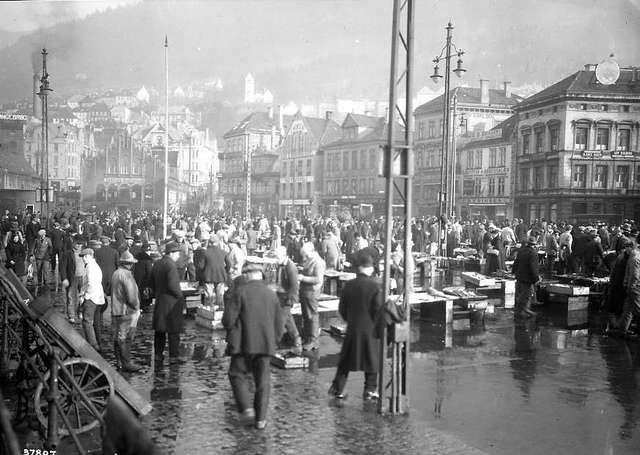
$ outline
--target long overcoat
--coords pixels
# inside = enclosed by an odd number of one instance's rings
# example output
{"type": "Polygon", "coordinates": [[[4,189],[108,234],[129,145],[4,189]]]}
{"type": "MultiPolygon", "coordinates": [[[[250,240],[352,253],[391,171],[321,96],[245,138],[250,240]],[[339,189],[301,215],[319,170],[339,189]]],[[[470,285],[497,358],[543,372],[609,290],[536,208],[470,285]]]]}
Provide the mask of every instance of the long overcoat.
{"type": "Polygon", "coordinates": [[[373,278],[363,275],[358,275],[355,279],[348,282],[343,289],[339,304],[339,313],[347,323],[346,334],[340,354],[340,365],[350,371],[359,371],[374,372],[378,371],[379,340],[375,338],[375,331],[377,316],[383,304],[382,290],[379,283],[373,278]]]}
{"type": "Polygon", "coordinates": [[[152,271],[152,290],[156,300],[153,317],[153,327],[155,331],[160,332],[177,333],[183,331],[184,320],[183,316],[184,298],[180,286],[180,281],[176,265],[172,259],[165,255],[161,259],[154,263],[152,271]]]}

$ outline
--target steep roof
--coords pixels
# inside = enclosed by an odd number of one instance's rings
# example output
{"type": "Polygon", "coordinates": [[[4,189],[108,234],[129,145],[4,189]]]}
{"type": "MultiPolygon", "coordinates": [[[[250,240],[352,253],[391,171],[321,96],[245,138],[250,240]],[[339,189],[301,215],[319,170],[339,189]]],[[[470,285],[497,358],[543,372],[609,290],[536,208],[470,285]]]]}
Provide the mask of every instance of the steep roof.
{"type": "Polygon", "coordinates": [[[312,135],[313,137],[320,145],[337,140],[340,136],[340,127],[334,120],[303,116],[302,119],[305,125],[312,135]]]}
{"type": "Polygon", "coordinates": [[[490,130],[493,132],[501,132],[500,136],[485,138],[479,138],[466,143],[462,148],[464,150],[491,146],[504,143],[510,141],[511,138],[516,128],[518,121],[518,115],[514,114],[500,123],[490,130]]]}
{"type": "MultiPolygon", "coordinates": [[[[264,111],[257,111],[251,113],[224,134],[224,138],[252,131],[271,131],[273,125],[278,127],[278,120],[277,116],[270,117],[268,113],[264,111]]],[[[284,127],[291,123],[293,116],[283,116],[283,121],[284,127]]]]}
{"type": "MultiPolygon", "coordinates": [[[[478,87],[456,87],[451,90],[450,95],[452,100],[455,95],[459,104],[473,104],[482,105],[481,100],[481,89],[478,87]]],[[[512,93],[507,97],[504,90],[496,89],[489,89],[489,104],[486,106],[499,106],[512,107],[524,99],[518,95],[512,93]]],[[[417,115],[424,113],[433,112],[439,109],[441,110],[443,105],[444,95],[440,95],[415,109],[414,114],[417,115]]]]}
{"type": "Polygon", "coordinates": [[[359,114],[349,113],[343,123],[343,127],[348,126],[355,126],[367,128],[376,128],[379,126],[381,118],[384,122],[384,117],[376,117],[359,114]]]}
{"type": "Polygon", "coordinates": [[[551,100],[555,98],[568,97],[578,97],[582,96],[591,97],[613,97],[628,96],[633,98],[640,99],[640,74],[636,74],[634,80],[634,69],[628,68],[620,70],[620,76],[615,84],[608,85],[604,85],[598,82],[595,75],[595,71],[587,70],[578,71],[521,102],[517,107],[518,110],[551,100]]]}

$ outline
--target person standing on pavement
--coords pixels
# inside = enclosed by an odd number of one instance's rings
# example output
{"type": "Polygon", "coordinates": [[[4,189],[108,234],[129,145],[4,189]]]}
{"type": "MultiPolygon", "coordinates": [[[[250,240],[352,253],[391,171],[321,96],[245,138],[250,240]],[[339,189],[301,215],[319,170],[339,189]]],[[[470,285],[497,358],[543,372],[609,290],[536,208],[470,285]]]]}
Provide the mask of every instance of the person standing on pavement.
{"type": "Polygon", "coordinates": [[[519,249],[513,265],[513,271],[516,278],[515,303],[515,318],[527,318],[537,315],[531,308],[535,294],[535,285],[539,280],[539,265],[537,252],[534,248],[536,241],[536,236],[528,236],[526,245],[519,249]]]}
{"type": "Polygon", "coordinates": [[[47,292],[50,279],[50,261],[52,253],[52,244],[50,239],[46,236],[46,232],[43,228],[38,231],[38,236],[34,243],[33,252],[33,257],[35,258],[36,272],[36,285],[38,289],[42,285],[47,292]]]}
{"type": "Polygon", "coordinates": [[[141,248],[141,250],[136,257],[137,262],[133,268],[133,273],[140,295],[140,307],[142,312],[147,312],[152,303],[153,295],[151,290],[152,286],[152,276],[153,260],[149,254],[151,247],[148,243],[144,243],[141,248]]]}
{"type": "Polygon", "coordinates": [[[308,242],[302,245],[300,252],[302,259],[303,268],[302,272],[299,276],[300,286],[300,301],[301,305],[304,329],[305,343],[303,349],[309,351],[318,349],[318,340],[320,332],[318,308],[318,299],[322,291],[326,266],[324,261],[315,250],[313,243],[308,242]]]}
{"type": "Polygon", "coordinates": [[[100,347],[102,327],[102,309],[105,304],[105,299],[102,284],[102,272],[94,257],[94,251],[90,248],[85,248],[79,253],[85,265],[85,271],[80,298],[82,310],[82,324],[86,340],[100,353],[102,348],[100,347]]]}
{"type": "Polygon", "coordinates": [[[141,369],[131,362],[131,348],[140,312],[139,290],[131,270],[133,266],[137,261],[128,250],[121,254],[119,261],[119,266],[113,274],[111,281],[112,285],[112,303],[111,310],[114,341],[114,352],[121,371],[128,372],[137,372],[141,369]]]}
{"type": "Polygon", "coordinates": [[[622,335],[626,337],[630,336],[629,330],[634,317],[637,319],[640,318],[640,248],[638,244],[640,241],[640,236],[630,241],[629,253],[623,281],[623,285],[626,293],[622,315],[617,322],[616,326],[622,331],[622,335]]]}
{"type": "Polygon", "coordinates": [[[6,253],[6,262],[7,268],[12,270],[22,283],[26,285],[27,281],[27,268],[26,264],[27,252],[27,246],[20,231],[12,232],[12,237],[7,244],[5,249],[6,253]]]}
{"type": "Polygon", "coordinates": [[[153,317],[154,339],[154,352],[157,360],[162,362],[168,334],[169,350],[169,358],[177,360],[179,356],[180,334],[183,329],[183,316],[184,298],[180,286],[180,278],[176,263],[180,258],[182,251],[181,246],[175,242],[169,242],[165,247],[165,255],[153,265],[152,274],[152,291],[156,300],[153,317]]]}
{"type": "Polygon", "coordinates": [[[215,304],[219,306],[223,306],[223,297],[228,280],[228,275],[225,266],[225,257],[227,253],[220,247],[221,239],[215,234],[211,237],[211,241],[204,254],[204,260],[203,279],[205,287],[205,301],[208,306],[215,304]]]}
{"type": "Polygon", "coordinates": [[[80,256],[83,246],[82,240],[78,239],[72,242],[71,236],[66,236],[64,241],[62,250],[59,254],[59,270],[62,286],[65,296],[65,304],[67,317],[70,323],[75,323],[78,315],[79,307],[79,296],[83,284],[83,280],[85,272],[85,266],[83,260],[80,256]]]}
{"type": "Polygon", "coordinates": [[[350,371],[364,371],[365,380],[363,396],[364,400],[378,399],[377,386],[377,379],[379,364],[379,346],[380,340],[375,337],[377,316],[383,304],[382,290],[379,282],[372,277],[374,266],[373,258],[368,253],[360,252],[353,258],[357,269],[357,277],[353,280],[347,282],[342,292],[339,304],[339,312],[341,316],[347,323],[346,335],[343,342],[338,363],[336,374],[329,392],[334,398],[343,399],[347,396],[343,392],[350,371]]]}
{"type": "Polygon", "coordinates": [[[228,374],[237,405],[244,418],[255,419],[256,429],[264,429],[266,425],[266,418],[270,393],[270,360],[275,353],[277,341],[282,337],[282,323],[280,315],[280,307],[277,295],[263,280],[262,267],[258,264],[246,263],[242,271],[247,280],[233,290],[233,294],[225,308],[222,321],[228,333],[228,352],[231,356],[228,374]],[[249,379],[252,375],[256,387],[252,403],[250,398],[249,379]]]}
{"type": "Polygon", "coordinates": [[[280,303],[284,325],[284,331],[291,337],[294,342],[294,352],[299,355],[302,350],[302,341],[295,322],[291,312],[292,306],[298,303],[299,299],[299,285],[297,268],[294,262],[287,256],[286,247],[281,246],[276,249],[275,253],[278,264],[278,270],[277,281],[278,289],[277,293],[280,303]]]}

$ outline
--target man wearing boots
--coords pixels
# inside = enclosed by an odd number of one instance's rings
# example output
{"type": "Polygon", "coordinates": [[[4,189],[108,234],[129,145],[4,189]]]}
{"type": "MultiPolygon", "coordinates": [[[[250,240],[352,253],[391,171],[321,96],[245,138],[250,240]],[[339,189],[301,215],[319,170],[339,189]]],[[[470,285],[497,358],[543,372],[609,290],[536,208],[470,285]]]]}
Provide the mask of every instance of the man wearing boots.
{"type": "Polygon", "coordinates": [[[112,290],[112,302],[111,309],[114,338],[114,352],[121,371],[128,372],[136,372],[141,370],[131,362],[131,347],[140,312],[140,307],[138,287],[131,271],[133,266],[137,261],[128,250],[121,254],[118,267],[112,276],[111,282],[112,290]]]}
{"type": "Polygon", "coordinates": [[[277,293],[280,302],[285,331],[294,340],[294,349],[295,353],[300,354],[302,350],[302,341],[293,317],[291,314],[291,309],[294,304],[298,303],[299,293],[298,271],[296,265],[287,255],[287,249],[283,246],[279,246],[275,251],[278,264],[278,270],[277,279],[278,289],[277,293]]]}
{"type": "Polygon", "coordinates": [[[515,304],[515,318],[529,318],[537,314],[531,310],[531,305],[535,296],[535,285],[539,280],[538,254],[534,247],[536,243],[536,236],[530,235],[527,239],[527,243],[518,252],[513,265],[513,269],[516,279],[515,304]]]}

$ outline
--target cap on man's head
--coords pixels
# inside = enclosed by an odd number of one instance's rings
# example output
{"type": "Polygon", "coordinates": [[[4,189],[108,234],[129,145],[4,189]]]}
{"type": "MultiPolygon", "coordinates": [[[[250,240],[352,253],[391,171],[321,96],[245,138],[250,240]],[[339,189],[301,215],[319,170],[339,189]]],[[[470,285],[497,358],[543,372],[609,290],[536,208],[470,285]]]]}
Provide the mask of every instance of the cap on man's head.
{"type": "Polygon", "coordinates": [[[364,251],[361,250],[356,253],[354,260],[354,266],[359,267],[374,267],[374,263],[372,255],[364,251]]]}
{"type": "Polygon", "coordinates": [[[129,250],[125,250],[121,255],[119,259],[119,263],[128,264],[133,264],[138,262],[134,257],[133,255],[129,250]]]}
{"type": "Polygon", "coordinates": [[[170,242],[165,245],[165,254],[174,253],[172,252],[177,252],[181,251],[180,245],[179,245],[175,242],[170,242]]]}
{"type": "Polygon", "coordinates": [[[242,273],[263,272],[263,268],[261,264],[256,263],[252,262],[245,262],[245,263],[242,268],[242,273]]]}
{"type": "Polygon", "coordinates": [[[80,252],[80,256],[90,255],[93,256],[94,254],[94,250],[91,248],[85,248],[80,252]]]}

